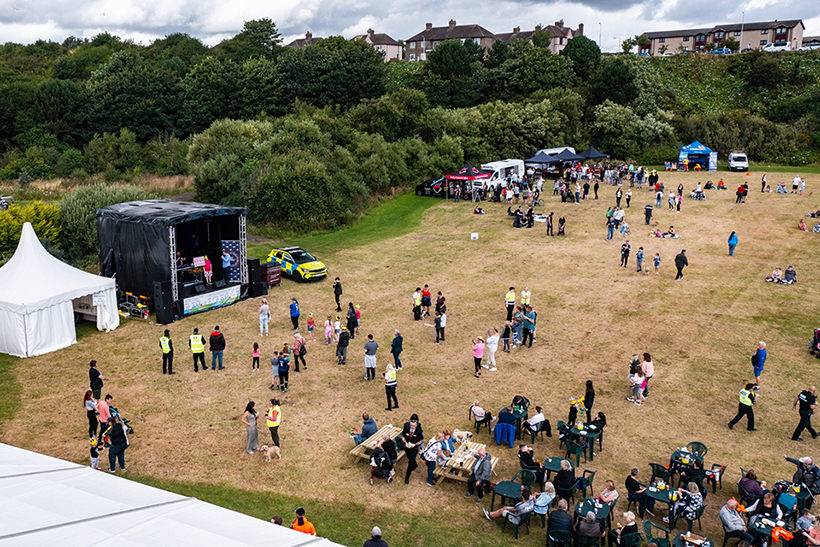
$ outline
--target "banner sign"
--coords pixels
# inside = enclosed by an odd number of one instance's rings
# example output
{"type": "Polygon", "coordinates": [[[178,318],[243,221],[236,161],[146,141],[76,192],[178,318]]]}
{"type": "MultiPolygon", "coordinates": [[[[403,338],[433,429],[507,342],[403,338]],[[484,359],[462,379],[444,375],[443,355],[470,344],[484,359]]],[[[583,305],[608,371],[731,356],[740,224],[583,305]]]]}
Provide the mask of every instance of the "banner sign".
{"type": "Polygon", "coordinates": [[[228,253],[231,257],[231,264],[228,270],[228,283],[241,283],[240,252],[240,240],[222,240],[222,250],[228,253]]]}
{"type": "Polygon", "coordinates": [[[678,168],[679,171],[682,171],[684,168],[684,163],[687,158],[688,160],[688,155],[689,155],[688,151],[684,151],[682,148],[679,153],[678,168]]]}
{"type": "Polygon", "coordinates": [[[106,305],[106,296],[104,292],[92,293],[92,300],[93,306],[102,306],[106,305]]]}
{"type": "Polygon", "coordinates": [[[717,171],[717,159],[718,153],[716,152],[712,152],[710,153],[709,162],[709,171],[717,171]]]}
{"type": "Polygon", "coordinates": [[[211,292],[193,296],[184,299],[183,304],[183,315],[188,315],[223,307],[239,301],[241,285],[235,285],[229,287],[211,292]]]}

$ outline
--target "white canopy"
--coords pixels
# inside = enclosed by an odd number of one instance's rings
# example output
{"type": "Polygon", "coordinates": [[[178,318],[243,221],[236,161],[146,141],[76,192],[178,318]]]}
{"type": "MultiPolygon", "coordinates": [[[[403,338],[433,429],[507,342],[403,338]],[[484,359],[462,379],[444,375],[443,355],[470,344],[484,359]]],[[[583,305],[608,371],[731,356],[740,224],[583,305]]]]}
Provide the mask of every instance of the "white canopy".
{"type": "Polygon", "coordinates": [[[98,299],[104,298],[105,303],[89,308],[96,311],[98,329],[108,331],[115,329],[119,324],[116,295],[116,284],[114,280],[85,272],[62,262],[47,252],[37,237],[31,224],[25,222],[17,249],[12,257],[0,270],[0,352],[22,357],[36,356],[66,347],[76,342],[73,300],[98,294],[98,299]]]}
{"type": "MultiPolygon", "coordinates": [[[[257,546],[294,547],[342,547],[326,539],[315,537],[195,499],[186,497],[125,479],[108,473],[0,443],[0,545],[6,547],[40,545],[119,547],[163,546],[194,547],[213,546],[226,547],[257,546]]],[[[107,459],[107,452],[102,452],[101,463],[107,459]]]]}

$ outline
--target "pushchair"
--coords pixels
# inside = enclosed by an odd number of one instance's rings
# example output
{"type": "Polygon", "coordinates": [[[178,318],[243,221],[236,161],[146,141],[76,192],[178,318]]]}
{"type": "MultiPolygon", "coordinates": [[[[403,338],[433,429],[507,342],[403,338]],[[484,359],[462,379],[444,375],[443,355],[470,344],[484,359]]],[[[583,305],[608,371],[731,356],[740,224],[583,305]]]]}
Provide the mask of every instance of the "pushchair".
{"type": "Polygon", "coordinates": [[[370,480],[370,484],[374,485],[374,479],[384,479],[389,483],[391,483],[395,474],[392,464],[386,452],[380,447],[376,447],[371,455],[370,460],[371,471],[370,480]]]}
{"type": "Polygon", "coordinates": [[[132,426],[130,426],[130,420],[123,418],[120,414],[117,409],[110,405],[109,409],[112,417],[116,418],[120,421],[126,426],[126,430],[128,434],[132,434],[134,432],[132,426]]]}
{"type": "Polygon", "coordinates": [[[809,353],[815,355],[820,360],[820,328],[814,330],[813,338],[811,340],[809,344],[809,353]]]}

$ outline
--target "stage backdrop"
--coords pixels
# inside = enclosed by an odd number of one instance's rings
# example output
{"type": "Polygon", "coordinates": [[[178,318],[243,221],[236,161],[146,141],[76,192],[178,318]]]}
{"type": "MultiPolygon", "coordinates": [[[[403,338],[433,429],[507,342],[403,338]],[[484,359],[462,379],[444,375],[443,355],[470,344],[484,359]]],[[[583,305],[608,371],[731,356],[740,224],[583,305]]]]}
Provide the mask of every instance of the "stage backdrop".
{"type": "Polygon", "coordinates": [[[231,265],[228,269],[228,277],[229,283],[241,283],[240,253],[240,240],[222,240],[222,250],[228,252],[231,257],[231,265]]]}

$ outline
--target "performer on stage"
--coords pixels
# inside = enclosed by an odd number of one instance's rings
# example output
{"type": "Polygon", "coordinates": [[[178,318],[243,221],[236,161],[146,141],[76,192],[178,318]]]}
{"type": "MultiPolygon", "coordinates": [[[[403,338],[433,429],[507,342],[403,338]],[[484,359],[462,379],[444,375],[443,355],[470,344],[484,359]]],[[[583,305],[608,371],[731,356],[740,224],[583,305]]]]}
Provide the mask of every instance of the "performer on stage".
{"type": "Polygon", "coordinates": [[[176,267],[179,268],[183,267],[185,263],[184,261],[184,257],[182,257],[180,252],[177,252],[176,257],[176,267]]]}
{"type": "Polygon", "coordinates": [[[223,280],[227,285],[228,281],[228,269],[231,265],[231,255],[227,251],[223,250],[222,255],[222,274],[223,280]]]}
{"type": "Polygon", "coordinates": [[[212,282],[212,266],[211,262],[207,256],[205,256],[205,262],[203,268],[205,281],[209,286],[212,282]]]}

